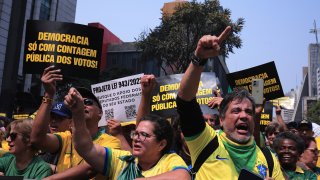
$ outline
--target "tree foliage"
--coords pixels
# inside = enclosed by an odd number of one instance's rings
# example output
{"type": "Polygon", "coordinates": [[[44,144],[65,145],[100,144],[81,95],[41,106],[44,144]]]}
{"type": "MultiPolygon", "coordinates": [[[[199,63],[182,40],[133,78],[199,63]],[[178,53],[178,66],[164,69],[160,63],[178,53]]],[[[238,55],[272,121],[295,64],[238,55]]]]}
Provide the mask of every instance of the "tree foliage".
{"type": "Polygon", "coordinates": [[[307,112],[307,119],[318,124],[320,124],[320,101],[317,101],[317,102],[311,105],[307,112]]]}
{"type": "Polygon", "coordinates": [[[231,17],[231,11],[228,9],[222,9],[218,0],[206,0],[201,3],[195,1],[184,3],[176,8],[176,12],[171,15],[163,16],[161,19],[161,24],[153,30],[149,30],[150,32],[143,31],[137,40],[137,47],[143,50],[142,58],[145,60],[152,58],[156,58],[163,71],[167,74],[168,69],[174,73],[180,73],[185,71],[190,62],[190,58],[196,47],[198,40],[204,35],[210,34],[213,35],[219,35],[224,30],[226,26],[231,25],[232,27],[232,32],[226,41],[221,44],[222,55],[228,56],[229,52],[233,53],[233,47],[240,48],[242,43],[241,39],[238,35],[242,29],[244,22],[244,18],[239,18],[236,22],[232,22],[231,17]]]}

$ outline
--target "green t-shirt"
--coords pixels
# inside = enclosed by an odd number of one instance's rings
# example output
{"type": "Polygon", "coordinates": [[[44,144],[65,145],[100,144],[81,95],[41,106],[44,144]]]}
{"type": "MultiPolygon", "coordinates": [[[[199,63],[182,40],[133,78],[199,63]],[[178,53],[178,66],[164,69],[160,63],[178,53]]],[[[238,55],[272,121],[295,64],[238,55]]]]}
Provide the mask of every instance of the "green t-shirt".
{"type": "Polygon", "coordinates": [[[6,155],[1,158],[0,159],[0,171],[4,173],[5,176],[24,176],[24,178],[29,179],[42,179],[51,175],[52,171],[49,165],[39,157],[34,157],[32,161],[30,163],[26,168],[22,170],[18,170],[16,166],[16,160],[14,155],[7,153],[6,155]]]}
{"type": "Polygon", "coordinates": [[[306,170],[302,170],[302,168],[298,166],[296,166],[296,170],[294,171],[285,171],[285,175],[291,180],[317,180],[317,178],[316,174],[310,171],[306,170]]]}

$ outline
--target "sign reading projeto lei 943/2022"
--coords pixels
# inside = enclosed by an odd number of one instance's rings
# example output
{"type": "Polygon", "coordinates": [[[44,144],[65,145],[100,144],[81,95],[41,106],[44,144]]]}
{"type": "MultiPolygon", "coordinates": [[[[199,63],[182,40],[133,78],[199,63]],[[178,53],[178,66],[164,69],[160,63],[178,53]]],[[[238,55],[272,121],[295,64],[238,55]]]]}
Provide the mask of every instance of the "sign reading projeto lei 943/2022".
{"type": "Polygon", "coordinates": [[[57,69],[61,69],[64,76],[69,76],[92,79],[98,78],[100,69],[101,50],[102,46],[103,30],[98,28],[78,24],[70,23],[48,21],[32,20],[28,20],[26,30],[23,72],[30,74],[42,74],[45,68],[51,65],[55,65],[57,69]]]}

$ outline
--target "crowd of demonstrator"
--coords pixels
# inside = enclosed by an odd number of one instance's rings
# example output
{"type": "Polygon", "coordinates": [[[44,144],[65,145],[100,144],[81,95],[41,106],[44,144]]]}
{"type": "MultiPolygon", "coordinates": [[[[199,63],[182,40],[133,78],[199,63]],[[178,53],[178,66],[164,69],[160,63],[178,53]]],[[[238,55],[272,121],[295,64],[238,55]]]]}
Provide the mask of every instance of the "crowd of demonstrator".
{"type": "Polygon", "coordinates": [[[59,70],[51,66],[46,68],[43,73],[41,79],[45,92],[42,102],[34,119],[14,120],[0,129],[3,134],[0,163],[0,175],[7,176],[22,176],[26,179],[117,179],[122,180],[147,178],[152,179],[198,179],[202,180],[217,179],[274,179],[278,180],[289,179],[316,179],[320,173],[318,158],[318,137],[313,137],[312,123],[304,120],[298,123],[293,122],[285,124],[281,116],[281,108],[276,106],[276,118],[266,128],[264,133],[260,133],[258,127],[263,105],[255,103],[249,92],[243,89],[237,89],[221,98],[218,92],[209,103],[209,107],[218,109],[219,114],[203,114],[196,99],[200,77],[207,59],[219,55],[220,45],[227,37],[231,29],[227,27],[219,37],[208,35],[202,37],[199,41],[190,64],[182,78],[176,100],[177,106],[177,115],[169,118],[156,115],[150,112],[151,93],[156,85],[156,79],[154,75],[142,75],[141,80],[141,99],[135,124],[122,126],[118,120],[108,119],[106,129],[99,128],[98,124],[103,114],[100,102],[91,91],[83,87],[71,88],[66,95],[63,102],[54,102],[57,82],[64,80],[59,70]]]}

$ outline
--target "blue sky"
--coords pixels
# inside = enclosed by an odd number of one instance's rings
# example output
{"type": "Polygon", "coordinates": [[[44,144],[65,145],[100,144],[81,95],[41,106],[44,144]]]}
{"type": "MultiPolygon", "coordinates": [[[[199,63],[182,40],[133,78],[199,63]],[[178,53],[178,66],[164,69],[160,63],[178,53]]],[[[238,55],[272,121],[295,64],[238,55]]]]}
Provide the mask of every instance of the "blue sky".
{"type": "MultiPolygon", "coordinates": [[[[309,43],[315,43],[315,35],[308,32],[313,26],[313,22],[315,19],[320,30],[320,0],[314,0],[303,1],[293,0],[263,0],[259,1],[255,0],[243,0],[239,1],[229,0],[219,0],[222,6],[231,10],[233,21],[242,16],[246,22],[240,36],[243,41],[243,46],[239,49],[235,49],[234,54],[230,54],[227,60],[227,64],[230,72],[238,71],[272,61],[275,61],[280,79],[285,92],[300,86],[302,79],[302,67],[308,65],[308,47],[309,43]]],[[[160,24],[161,10],[165,2],[172,2],[169,0],[120,0],[116,1],[96,0],[77,0],[76,23],[83,24],[87,24],[91,22],[99,22],[105,26],[122,40],[126,42],[134,41],[138,37],[141,32],[150,28],[152,29],[160,24]]]]}

